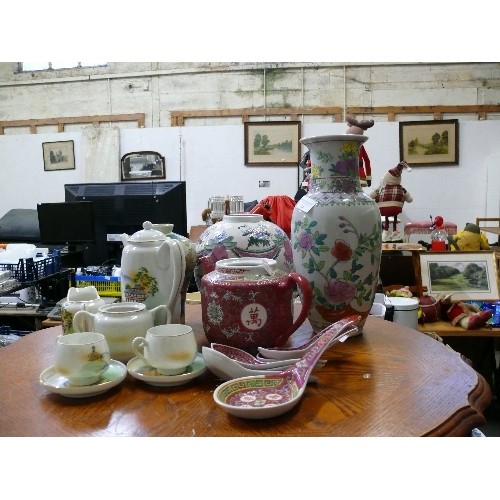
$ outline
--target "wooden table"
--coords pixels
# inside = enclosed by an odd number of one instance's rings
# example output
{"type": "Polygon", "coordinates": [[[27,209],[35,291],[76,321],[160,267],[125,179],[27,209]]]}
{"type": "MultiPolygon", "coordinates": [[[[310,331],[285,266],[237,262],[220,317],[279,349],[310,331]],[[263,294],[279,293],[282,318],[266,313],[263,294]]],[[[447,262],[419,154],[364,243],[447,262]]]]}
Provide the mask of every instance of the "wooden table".
{"type": "Polygon", "coordinates": [[[500,328],[484,328],[472,330],[469,330],[451,325],[451,323],[446,321],[438,321],[436,322],[420,324],[418,326],[419,331],[426,332],[433,332],[443,338],[452,337],[500,337],[500,328]]]}
{"type": "Polygon", "coordinates": [[[500,328],[485,328],[469,330],[451,325],[451,323],[446,321],[439,321],[430,323],[419,324],[418,329],[422,332],[431,332],[441,337],[445,343],[471,360],[475,369],[483,376],[490,386],[494,387],[498,396],[500,396],[500,368],[497,364],[495,353],[496,349],[496,343],[500,337],[500,328]]]}
{"type": "MultiPolygon", "coordinates": [[[[301,401],[294,409],[282,416],[266,420],[247,420],[227,415],[213,402],[213,390],[222,382],[209,372],[183,386],[164,388],[150,386],[128,375],[122,384],[101,395],[85,399],[72,399],[53,394],[39,384],[39,374],[53,363],[55,339],[61,332],[60,326],[37,331],[0,350],[0,436],[327,436],[373,436],[470,435],[471,429],[484,423],[483,411],[490,405],[492,393],[484,378],[464,362],[457,353],[426,335],[380,318],[368,317],[363,334],[336,346],[324,354],[329,361],[317,374],[318,382],[309,384],[301,401]]],[[[188,305],[186,309],[186,322],[194,328],[199,346],[207,344],[201,324],[201,305],[188,305]]],[[[312,333],[306,323],[291,338],[290,345],[302,344],[312,333]]]]}
{"type": "Polygon", "coordinates": [[[43,320],[47,318],[47,313],[37,312],[37,306],[29,306],[24,306],[26,307],[4,306],[0,307],[0,325],[6,324],[11,326],[15,329],[31,331],[29,330],[40,330],[43,326],[43,320]]]}

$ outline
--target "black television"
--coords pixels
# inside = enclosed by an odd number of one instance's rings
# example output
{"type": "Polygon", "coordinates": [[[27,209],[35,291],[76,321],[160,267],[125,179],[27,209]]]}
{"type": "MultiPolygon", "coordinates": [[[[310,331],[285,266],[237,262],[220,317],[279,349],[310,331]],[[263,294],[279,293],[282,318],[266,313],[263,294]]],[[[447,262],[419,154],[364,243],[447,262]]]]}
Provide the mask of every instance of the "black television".
{"type": "Polygon", "coordinates": [[[77,247],[96,242],[96,236],[94,218],[93,204],[88,201],[75,201],[73,202],[47,203],[37,204],[37,211],[40,234],[40,243],[44,245],[64,245],[68,247],[68,251],[76,251],[77,247]]]}
{"type": "Polygon", "coordinates": [[[125,233],[130,235],[137,231],[142,229],[143,222],[148,221],[155,223],[173,223],[173,232],[188,237],[187,224],[186,181],[158,181],[156,182],[133,182],[64,184],[66,202],[85,201],[92,201],[96,235],[95,243],[87,246],[84,257],[86,266],[120,265],[123,246],[119,235],[125,233]]]}

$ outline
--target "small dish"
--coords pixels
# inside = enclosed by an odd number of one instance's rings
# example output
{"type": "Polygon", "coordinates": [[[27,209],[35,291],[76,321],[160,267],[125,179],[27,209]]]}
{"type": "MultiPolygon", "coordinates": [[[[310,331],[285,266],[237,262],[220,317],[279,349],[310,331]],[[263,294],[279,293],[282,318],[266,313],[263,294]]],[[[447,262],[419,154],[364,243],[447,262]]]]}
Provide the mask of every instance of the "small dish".
{"type": "Polygon", "coordinates": [[[54,366],[49,367],[42,372],[40,376],[40,384],[52,392],[66,397],[77,398],[92,397],[106,392],[120,383],[125,379],[127,372],[125,365],[119,361],[112,359],[110,365],[101,377],[99,381],[94,384],[86,386],[75,386],[70,384],[67,378],[64,377],[56,372],[54,366]]]}
{"type": "Polygon", "coordinates": [[[127,364],[127,372],[133,377],[150,385],[164,387],[169,387],[182,385],[201,375],[206,372],[207,368],[203,357],[201,354],[197,354],[195,361],[190,365],[189,365],[184,373],[177,375],[162,375],[158,373],[156,369],[146,364],[141,358],[137,357],[132,358],[127,364]]]}

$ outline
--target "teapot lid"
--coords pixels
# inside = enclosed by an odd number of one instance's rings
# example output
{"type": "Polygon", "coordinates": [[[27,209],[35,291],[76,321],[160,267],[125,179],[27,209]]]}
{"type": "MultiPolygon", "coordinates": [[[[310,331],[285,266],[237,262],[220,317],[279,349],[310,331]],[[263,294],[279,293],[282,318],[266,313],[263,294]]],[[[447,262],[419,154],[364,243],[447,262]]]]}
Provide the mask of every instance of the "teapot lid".
{"type": "Polygon", "coordinates": [[[143,224],[143,229],[135,233],[129,237],[128,241],[139,242],[165,241],[168,238],[160,231],[153,229],[153,224],[146,220],[143,224]]]}

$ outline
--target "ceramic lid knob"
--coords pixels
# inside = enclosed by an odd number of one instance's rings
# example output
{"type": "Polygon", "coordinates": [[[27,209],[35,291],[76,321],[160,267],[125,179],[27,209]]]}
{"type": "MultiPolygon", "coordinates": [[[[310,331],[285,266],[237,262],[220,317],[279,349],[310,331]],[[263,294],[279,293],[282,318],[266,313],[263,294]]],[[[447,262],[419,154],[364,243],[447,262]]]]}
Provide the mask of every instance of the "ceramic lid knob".
{"type": "Polygon", "coordinates": [[[128,240],[134,242],[143,242],[162,241],[166,240],[167,237],[160,231],[153,229],[153,224],[146,220],[143,224],[143,229],[137,232],[130,236],[128,240]]]}

